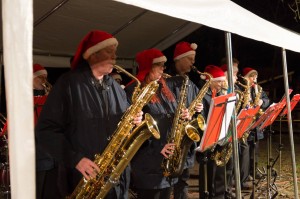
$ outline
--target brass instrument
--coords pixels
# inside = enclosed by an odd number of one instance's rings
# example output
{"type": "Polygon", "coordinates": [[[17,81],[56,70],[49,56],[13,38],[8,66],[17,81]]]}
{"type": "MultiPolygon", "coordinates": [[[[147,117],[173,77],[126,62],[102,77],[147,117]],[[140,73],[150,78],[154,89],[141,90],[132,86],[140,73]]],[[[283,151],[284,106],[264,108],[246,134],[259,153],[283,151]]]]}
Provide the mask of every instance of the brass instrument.
{"type": "MultiPolygon", "coordinates": [[[[134,126],[133,121],[134,117],[141,111],[144,105],[148,103],[157,90],[159,85],[155,80],[142,88],[133,101],[134,101],[124,114],[115,131],[108,145],[102,154],[96,154],[94,162],[100,169],[100,171],[94,179],[87,180],[83,177],[69,198],[102,199],[106,196],[110,189],[118,183],[119,177],[133,157],[145,140],[152,136],[159,140],[160,136],[160,133],[155,121],[149,114],[145,114],[145,119],[140,125],[133,129],[134,126]]],[[[133,75],[125,73],[131,77],[133,75]]],[[[136,89],[140,89],[136,87],[136,89]]]]}
{"type": "Polygon", "coordinates": [[[136,81],[137,83],[136,88],[135,86],[134,91],[132,95],[132,103],[135,103],[135,99],[136,100],[138,95],[141,91],[141,84],[139,80],[137,78],[127,71],[120,66],[116,65],[114,65],[114,67],[117,71],[118,73],[121,72],[125,74],[136,81]]]}
{"type": "MultiPolygon", "coordinates": [[[[262,87],[257,84],[255,85],[257,88],[257,92],[255,98],[253,102],[253,106],[255,107],[259,105],[259,103],[262,93],[262,87]]],[[[257,114],[256,113],[256,118],[258,118],[265,112],[261,109],[260,108],[257,114]]]]}
{"type": "Polygon", "coordinates": [[[239,74],[240,79],[241,77],[245,83],[245,84],[240,83],[242,82],[236,81],[236,84],[240,86],[244,89],[243,94],[243,104],[242,108],[248,108],[250,105],[251,94],[250,91],[250,83],[248,79],[240,75],[239,74]]]}
{"type": "Polygon", "coordinates": [[[188,83],[189,79],[188,76],[184,75],[184,81],[181,88],[179,101],[176,112],[173,119],[173,125],[167,141],[169,143],[175,143],[173,154],[163,160],[162,165],[163,171],[164,169],[163,175],[169,177],[167,176],[172,176],[172,177],[180,175],[182,171],[185,159],[182,157],[186,157],[188,150],[183,150],[183,143],[188,139],[196,140],[200,141],[200,137],[197,129],[190,125],[184,120],[180,118],[181,112],[185,107],[186,99],[188,88],[188,83]]]}
{"type": "Polygon", "coordinates": [[[167,78],[173,77],[172,76],[166,73],[164,73],[163,72],[162,77],[167,78]]]}
{"type": "MultiPolygon", "coordinates": [[[[181,174],[183,170],[185,161],[189,150],[193,142],[199,142],[201,137],[199,133],[198,128],[202,131],[206,130],[205,129],[205,120],[202,115],[199,114],[196,119],[191,121],[187,121],[181,120],[177,118],[173,120],[173,126],[175,125],[177,126],[172,128],[175,129],[176,127],[177,132],[174,143],[175,143],[175,151],[173,155],[167,160],[165,165],[163,161],[164,175],[167,176],[177,176],[181,174]],[[175,121],[179,121],[177,125],[175,121]]],[[[191,103],[188,108],[189,115],[192,117],[195,113],[195,108],[197,104],[202,102],[202,100],[206,93],[209,87],[212,78],[210,74],[206,73],[202,73],[197,70],[195,66],[191,68],[201,75],[205,75],[210,78],[201,89],[195,99],[191,103]]],[[[181,90],[181,95],[186,95],[187,90],[186,92],[183,87],[181,90]]],[[[188,81],[188,78],[186,77],[185,81],[188,81]]],[[[181,102],[182,105],[185,102],[181,102]]]]}
{"type": "Polygon", "coordinates": [[[237,94],[235,95],[239,97],[238,98],[236,105],[236,112],[238,115],[238,112],[242,104],[244,96],[244,93],[239,90],[238,90],[233,91],[237,94]]]}
{"type": "Polygon", "coordinates": [[[214,160],[217,166],[225,166],[229,160],[232,154],[232,142],[230,142],[219,148],[216,148],[214,152],[211,156],[211,159],[214,160]]]}
{"type": "MultiPolygon", "coordinates": [[[[208,77],[209,78],[201,89],[196,97],[190,105],[188,109],[189,109],[189,113],[191,117],[192,116],[195,114],[195,107],[198,103],[202,102],[202,100],[205,95],[206,94],[211,83],[212,76],[208,73],[203,73],[197,70],[198,69],[194,66],[192,66],[192,70],[196,72],[200,75],[204,75],[208,77]]],[[[204,131],[206,126],[204,117],[203,116],[199,114],[196,119],[195,119],[190,122],[190,124],[196,128],[198,128],[202,131],[204,131]]]]}
{"type": "Polygon", "coordinates": [[[48,95],[50,92],[52,88],[52,85],[48,82],[46,78],[45,78],[43,83],[42,84],[43,88],[44,86],[45,95],[48,95]]]}

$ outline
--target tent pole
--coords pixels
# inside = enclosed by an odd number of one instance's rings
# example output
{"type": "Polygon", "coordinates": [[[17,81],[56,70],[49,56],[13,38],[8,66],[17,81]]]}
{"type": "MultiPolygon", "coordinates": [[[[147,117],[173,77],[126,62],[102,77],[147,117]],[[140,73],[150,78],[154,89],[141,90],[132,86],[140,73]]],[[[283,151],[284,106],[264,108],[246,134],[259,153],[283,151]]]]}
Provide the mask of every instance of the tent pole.
{"type": "MultiPolygon", "coordinates": [[[[231,123],[232,121],[232,133],[233,141],[232,139],[233,147],[233,155],[234,169],[235,185],[236,193],[236,197],[237,199],[241,199],[241,190],[240,179],[239,160],[237,145],[237,139],[236,118],[236,114],[234,114],[233,113],[231,123]]],[[[225,33],[226,53],[228,66],[228,75],[229,93],[230,93],[234,92],[233,75],[233,69],[232,52],[231,37],[231,33],[229,32],[225,32],[225,33]]],[[[234,107],[234,113],[236,112],[234,107]]]]}
{"type": "Polygon", "coordinates": [[[7,119],[9,123],[8,127],[9,137],[8,141],[9,149],[9,160],[10,178],[11,198],[15,198],[30,199],[35,198],[35,149],[34,132],[33,109],[33,87],[32,52],[33,30],[33,0],[2,0],[2,7],[3,31],[3,53],[6,95],[7,101],[7,119]]]}
{"type": "Polygon", "coordinates": [[[51,10],[46,13],[36,21],[34,23],[34,28],[44,21],[46,19],[56,11],[60,8],[66,3],[70,0],[63,0],[63,1],[54,6],[51,10]]]}
{"type": "Polygon", "coordinates": [[[282,58],[283,68],[284,80],[285,94],[287,101],[286,105],[287,107],[287,112],[288,124],[289,134],[291,149],[293,175],[294,189],[294,193],[295,199],[299,199],[298,190],[297,177],[296,168],[295,153],[294,144],[293,131],[291,113],[290,98],[288,90],[289,90],[288,80],[287,69],[286,51],[283,47],[282,50],[282,58]]]}

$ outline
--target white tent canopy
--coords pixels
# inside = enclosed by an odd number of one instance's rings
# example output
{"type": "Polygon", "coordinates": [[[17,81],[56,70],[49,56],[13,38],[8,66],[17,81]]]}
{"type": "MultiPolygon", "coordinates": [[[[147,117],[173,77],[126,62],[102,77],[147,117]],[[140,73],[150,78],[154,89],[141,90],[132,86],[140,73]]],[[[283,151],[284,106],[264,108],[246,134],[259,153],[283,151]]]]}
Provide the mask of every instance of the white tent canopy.
{"type": "Polygon", "coordinates": [[[205,25],[214,28],[237,34],[244,37],[263,42],[297,52],[300,52],[300,35],[287,30],[265,20],[259,17],[243,8],[228,0],[193,0],[181,1],[159,0],[145,0],[141,1],[137,0],[116,0],[121,2],[141,7],[155,12],[162,13],[170,16],[205,25]]]}

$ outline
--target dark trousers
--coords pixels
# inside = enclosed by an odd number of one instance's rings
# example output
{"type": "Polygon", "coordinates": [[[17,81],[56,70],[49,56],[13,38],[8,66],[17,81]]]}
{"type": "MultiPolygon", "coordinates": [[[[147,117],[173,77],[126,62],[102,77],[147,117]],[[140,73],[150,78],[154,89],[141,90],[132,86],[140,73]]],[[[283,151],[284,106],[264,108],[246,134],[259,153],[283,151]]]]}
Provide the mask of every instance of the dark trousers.
{"type": "Polygon", "coordinates": [[[137,199],[169,199],[171,194],[171,187],[167,187],[169,188],[159,189],[136,189],[137,197],[137,199]]]}
{"type": "Polygon", "coordinates": [[[208,191],[209,196],[207,197],[210,199],[221,199],[225,198],[225,185],[224,187],[225,179],[225,168],[223,167],[218,167],[215,163],[215,161],[211,160],[209,156],[207,159],[207,163],[206,161],[207,168],[207,172],[205,174],[205,168],[204,170],[205,162],[205,156],[203,153],[199,153],[202,157],[200,158],[199,169],[199,191],[200,197],[201,199],[205,199],[206,197],[206,190],[207,192],[208,191]],[[207,190],[205,188],[205,176],[207,179],[207,190]]]}
{"type": "Polygon", "coordinates": [[[179,176],[178,181],[174,186],[174,199],[187,199],[188,197],[188,185],[187,181],[189,178],[190,177],[189,168],[185,168],[187,169],[184,169],[182,174],[179,176]]]}
{"type": "Polygon", "coordinates": [[[240,177],[241,183],[246,181],[250,173],[250,155],[249,146],[247,142],[240,142],[239,145],[240,152],[239,154],[240,172],[240,177]]]}
{"type": "Polygon", "coordinates": [[[53,169],[45,171],[41,171],[37,172],[36,177],[36,198],[39,199],[59,199],[63,197],[60,194],[58,184],[58,170],[57,168],[53,168],[53,169]]]}
{"type": "Polygon", "coordinates": [[[254,173],[253,172],[254,168],[257,168],[259,156],[259,140],[256,140],[255,143],[251,140],[252,141],[248,141],[249,149],[249,159],[250,175],[252,175],[253,177],[254,173]],[[255,163],[254,160],[254,150],[255,152],[255,163]]]}

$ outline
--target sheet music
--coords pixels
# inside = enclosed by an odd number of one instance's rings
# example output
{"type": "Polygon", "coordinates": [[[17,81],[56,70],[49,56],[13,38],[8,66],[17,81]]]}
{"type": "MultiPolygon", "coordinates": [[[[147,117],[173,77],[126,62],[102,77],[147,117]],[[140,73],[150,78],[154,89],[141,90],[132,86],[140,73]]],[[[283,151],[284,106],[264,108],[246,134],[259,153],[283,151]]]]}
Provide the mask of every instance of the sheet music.
{"type": "Polygon", "coordinates": [[[228,98],[226,107],[225,108],[225,113],[223,118],[221,130],[218,141],[220,145],[224,145],[227,141],[228,140],[223,140],[225,141],[223,144],[222,140],[225,138],[226,138],[229,126],[233,112],[236,100],[236,96],[231,96],[233,97],[228,98]]]}
{"type": "Polygon", "coordinates": [[[223,134],[221,139],[223,139],[226,135],[230,121],[233,111],[234,104],[236,100],[236,98],[233,93],[216,97],[211,100],[209,111],[207,119],[207,126],[205,130],[201,139],[200,145],[194,150],[202,152],[212,147],[217,144],[217,143],[220,139],[220,131],[223,134]],[[227,119],[225,121],[225,114],[227,119]]]}

